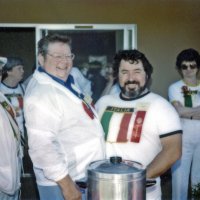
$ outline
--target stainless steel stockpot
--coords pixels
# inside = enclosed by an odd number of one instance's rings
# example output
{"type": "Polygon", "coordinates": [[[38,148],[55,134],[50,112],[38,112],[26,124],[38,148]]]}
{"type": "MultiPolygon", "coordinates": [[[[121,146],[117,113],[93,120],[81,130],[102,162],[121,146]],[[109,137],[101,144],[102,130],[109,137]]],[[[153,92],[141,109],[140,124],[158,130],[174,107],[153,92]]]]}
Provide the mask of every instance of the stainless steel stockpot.
{"type": "Polygon", "coordinates": [[[145,200],[146,196],[146,169],[143,168],[141,164],[133,161],[124,160],[120,157],[111,157],[110,159],[104,160],[96,161],[90,164],[87,170],[88,182],[88,200],[145,200]]]}

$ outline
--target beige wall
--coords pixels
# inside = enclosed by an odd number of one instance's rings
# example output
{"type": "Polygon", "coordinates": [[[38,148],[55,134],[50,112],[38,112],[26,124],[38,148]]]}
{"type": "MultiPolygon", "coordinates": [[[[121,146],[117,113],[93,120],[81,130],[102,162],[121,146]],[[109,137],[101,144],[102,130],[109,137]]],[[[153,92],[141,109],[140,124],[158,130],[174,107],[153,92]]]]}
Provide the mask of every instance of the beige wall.
{"type": "Polygon", "coordinates": [[[179,78],[177,73],[174,68],[176,56],[180,51],[186,48],[193,47],[200,51],[200,0],[31,0],[0,0],[0,23],[102,23],[137,24],[138,30],[138,49],[145,53],[154,67],[153,81],[152,90],[166,97],[169,84],[179,78]]]}

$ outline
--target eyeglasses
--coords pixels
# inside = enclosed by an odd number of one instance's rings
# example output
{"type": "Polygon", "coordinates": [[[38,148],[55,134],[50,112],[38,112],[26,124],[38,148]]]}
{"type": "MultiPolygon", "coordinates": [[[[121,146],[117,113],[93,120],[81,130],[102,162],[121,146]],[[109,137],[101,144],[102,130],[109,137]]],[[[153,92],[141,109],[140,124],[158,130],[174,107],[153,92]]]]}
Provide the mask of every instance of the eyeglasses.
{"type": "Polygon", "coordinates": [[[198,66],[194,64],[192,65],[187,65],[183,64],[182,66],[181,64],[181,69],[184,70],[186,70],[190,68],[191,69],[196,69],[197,67],[198,66]]]}
{"type": "Polygon", "coordinates": [[[60,61],[64,60],[64,59],[68,61],[71,60],[72,60],[76,57],[75,56],[73,53],[69,55],[61,55],[54,53],[56,54],[52,54],[48,53],[46,54],[54,58],[55,60],[60,61]]]}

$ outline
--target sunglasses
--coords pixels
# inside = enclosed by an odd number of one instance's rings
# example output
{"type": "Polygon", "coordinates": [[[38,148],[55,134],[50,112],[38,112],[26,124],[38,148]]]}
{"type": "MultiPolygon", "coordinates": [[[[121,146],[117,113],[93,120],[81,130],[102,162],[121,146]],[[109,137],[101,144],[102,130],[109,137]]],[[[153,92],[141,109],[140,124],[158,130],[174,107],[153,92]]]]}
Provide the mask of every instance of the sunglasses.
{"type": "Polygon", "coordinates": [[[190,68],[191,69],[196,69],[197,67],[198,66],[194,64],[192,65],[183,65],[185,64],[181,65],[181,69],[184,70],[186,70],[190,68]]]}

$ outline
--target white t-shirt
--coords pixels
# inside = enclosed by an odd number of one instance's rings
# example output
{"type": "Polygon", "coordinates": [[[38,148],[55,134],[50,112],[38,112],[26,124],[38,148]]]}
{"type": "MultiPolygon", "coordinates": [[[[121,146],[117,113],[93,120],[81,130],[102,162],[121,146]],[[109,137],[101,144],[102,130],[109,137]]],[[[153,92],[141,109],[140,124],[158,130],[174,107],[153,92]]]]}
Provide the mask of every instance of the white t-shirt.
{"type": "MultiPolygon", "coordinates": [[[[159,95],[152,93],[146,93],[146,95],[142,95],[142,97],[137,99],[128,101],[122,100],[118,94],[112,95],[108,95],[101,98],[95,105],[103,126],[106,137],[106,155],[109,159],[110,156],[120,156],[124,159],[135,161],[141,163],[145,167],[150,164],[155,157],[162,149],[160,138],[164,137],[181,132],[181,126],[179,117],[176,111],[170,103],[159,95]],[[136,116],[139,111],[146,111],[145,116],[143,120],[143,124],[141,133],[141,137],[139,143],[131,142],[131,138],[133,133],[136,116]],[[119,139],[120,132],[124,138],[119,139]]],[[[157,192],[158,196],[160,192],[158,188],[157,192]]],[[[149,196],[148,199],[152,199],[149,196]]]]}
{"type": "Polygon", "coordinates": [[[184,107],[184,101],[183,86],[185,86],[191,91],[192,103],[192,107],[195,107],[200,105],[200,84],[196,86],[191,86],[186,84],[183,80],[180,80],[170,85],[168,93],[170,102],[177,101],[179,101],[184,107]]]}
{"type": "Polygon", "coordinates": [[[14,108],[16,113],[16,119],[21,132],[24,137],[24,122],[23,105],[24,88],[23,84],[19,84],[15,87],[10,87],[6,85],[2,82],[0,85],[0,89],[1,91],[7,98],[10,102],[14,108]]]}
{"type": "MultiPolygon", "coordinates": [[[[189,92],[189,93],[191,96],[192,107],[195,107],[200,106],[200,84],[199,84],[196,86],[185,85],[187,84],[182,80],[180,80],[170,85],[168,92],[169,100],[171,102],[179,101],[184,107],[185,105],[185,100],[183,91],[183,87],[187,87],[187,89],[189,92]]],[[[191,133],[193,135],[195,134],[198,138],[200,127],[200,125],[199,120],[192,120],[185,118],[180,118],[181,120],[183,131],[183,140],[186,141],[186,140],[188,141],[187,137],[191,137],[191,133]]],[[[198,142],[198,139],[197,140],[198,142]]]]}

